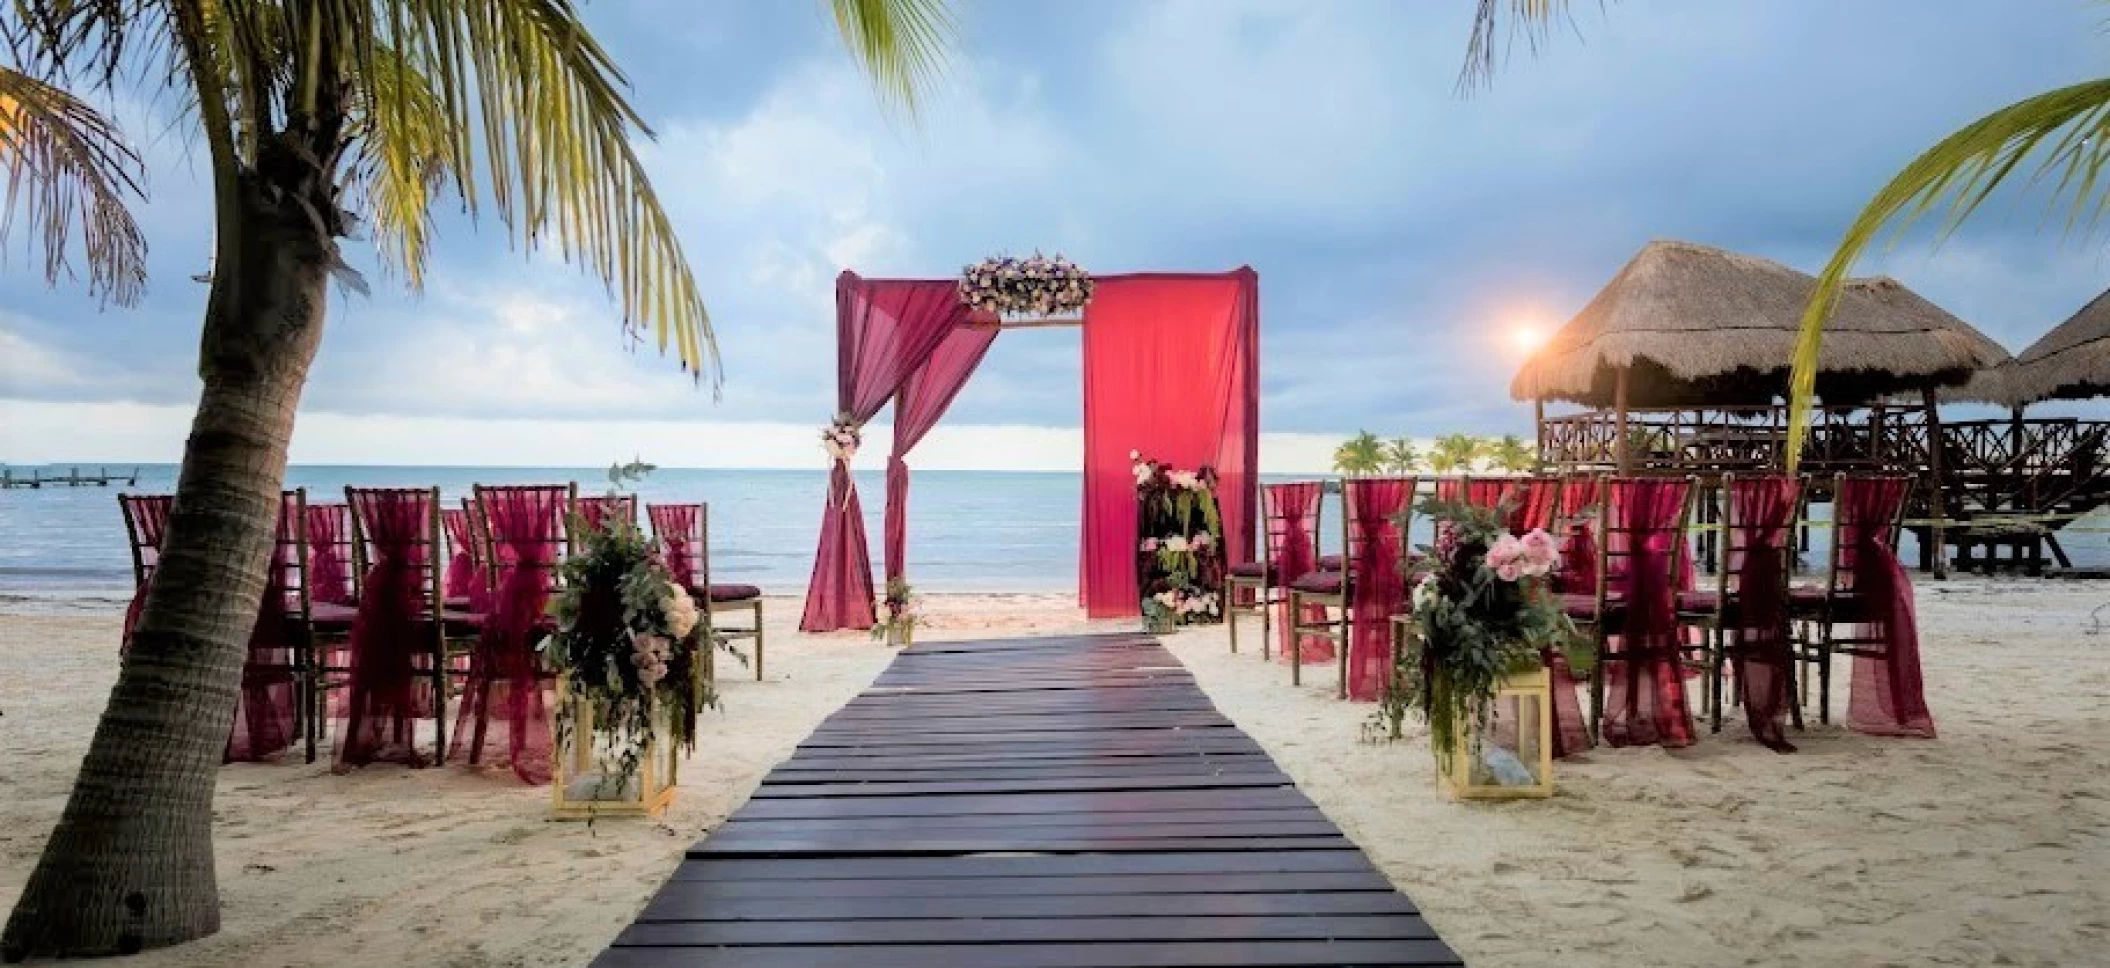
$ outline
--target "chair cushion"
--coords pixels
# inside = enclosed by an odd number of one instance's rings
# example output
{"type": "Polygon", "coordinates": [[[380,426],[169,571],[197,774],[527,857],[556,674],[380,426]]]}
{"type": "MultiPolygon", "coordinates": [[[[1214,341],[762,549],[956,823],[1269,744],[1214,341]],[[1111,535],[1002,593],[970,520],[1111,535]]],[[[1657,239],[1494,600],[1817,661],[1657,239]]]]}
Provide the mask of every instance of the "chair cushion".
{"type": "MultiPolygon", "coordinates": [[[[1721,597],[1716,591],[1710,590],[1679,591],[1676,597],[1676,607],[1678,611],[1692,613],[1715,613],[1721,604],[1721,597]]],[[[1730,604],[1734,604],[1733,597],[1730,604]]]]}
{"type": "Polygon", "coordinates": [[[1264,564],[1260,562],[1244,562],[1230,565],[1227,571],[1229,576],[1239,578],[1261,579],[1271,577],[1275,567],[1271,564],[1264,564]]]}
{"type": "MultiPolygon", "coordinates": [[[[1571,618],[1585,620],[1594,620],[1598,617],[1596,598],[1594,594],[1573,593],[1559,593],[1563,611],[1571,618]]],[[[1623,601],[1616,595],[1608,595],[1606,603],[1608,618],[1615,617],[1624,611],[1623,601]]]]}
{"type": "Polygon", "coordinates": [[[1789,599],[1792,604],[1821,604],[1826,598],[1826,588],[1822,586],[1808,585],[1794,585],[1789,590],[1789,599]]]}
{"type": "Polygon", "coordinates": [[[762,592],[758,587],[744,584],[712,584],[704,591],[708,601],[715,603],[738,602],[761,598],[762,592]]]}
{"type": "Polygon", "coordinates": [[[1315,571],[1300,577],[1289,584],[1291,588],[1298,591],[1316,594],[1340,594],[1343,588],[1343,574],[1338,571],[1315,571]]]}
{"type": "Polygon", "coordinates": [[[1342,571],[1345,567],[1345,556],[1340,554],[1332,554],[1330,555],[1321,555],[1317,560],[1317,568],[1322,571],[1342,571]]]}
{"type": "Polygon", "coordinates": [[[320,631],[349,631],[357,615],[357,610],[354,606],[331,603],[317,602],[311,604],[310,612],[311,624],[320,631]]]}

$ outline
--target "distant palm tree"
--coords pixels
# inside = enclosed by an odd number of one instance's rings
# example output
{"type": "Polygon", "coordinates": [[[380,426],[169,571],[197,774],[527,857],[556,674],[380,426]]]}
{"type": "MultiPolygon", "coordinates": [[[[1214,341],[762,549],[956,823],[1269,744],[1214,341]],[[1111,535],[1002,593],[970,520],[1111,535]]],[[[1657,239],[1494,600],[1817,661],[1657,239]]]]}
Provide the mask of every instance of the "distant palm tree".
{"type": "Polygon", "coordinates": [[[1535,469],[1537,462],[1535,448],[1527,444],[1517,435],[1511,434],[1502,436],[1488,448],[1487,457],[1501,470],[1512,473],[1525,473],[1535,469]]]}
{"type": "MultiPolygon", "coordinates": [[[[436,213],[453,206],[494,216],[520,251],[550,250],[602,282],[621,311],[608,314],[629,335],[654,338],[700,380],[719,376],[713,332],[678,232],[655,196],[635,143],[648,134],[613,57],[589,32],[575,0],[51,0],[0,5],[0,41],[12,58],[0,82],[0,163],[8,172],[3,221],[39,234],[48,276],[59,277],[76,222],[91,290],[126,304],[144,279],[143,240],[124,208],[139,163],[114,129],[58,89],[76,80],[104,90],[129,82],[171,101],[175,120],[200,147],[211,182],[213,250],[196,371],[202,384],[153,581],[67,803],[0,936],[0,960],[43,954],[105,955],[177,944],[219,930],[211,809],[248,640],[258,613],[298,402],[323,335],[330,279],[363,290],[338,246],[363,226],[385,266],[413,291],[424,281],[436,213]]],[[[902,103],[931,72],[952,34],[944,0],[830,0],[843,40],[877,85],[902,103]]]]}
{"type": "Polygon", "coordinates": [[[1402,475],[1414,473],[1421,465],[1422,459],[1414,443],[1410,438],[1398,437],[1387,442],[1385,446],[1385,470],[1389,473],[1402,475]]]}
{"type": "Polygon", "coordinates": [[[1434,443],[1428,462],[1430,468],[1437,473],[1444,474],[1460,471],[1470,472],[1483,453],[1483,445],[1479,439],[1462,433],[1455,433],[1438,438],[1434,443]]]}
{"type": "Polygon", "coordinates": [[[1376,435],[1368,431],[1362,431],[1355,437],[1338,446],[1334,456],[1334,466],[1336,471],[1346,476],[1362,476],[1377,473],[1385,467],[1385,445],[1376,435]]]}
{"type": "MultiPolygon", "coordinates": [[[[1823,333],[1856,261],[1887,227],[1902,231],[1932,213],[1943,211],[1941,234],[1945,237],[2033,158],[2041,159],[2026,172],[2028,184],[2051,186],[2049,205],[2067,211],[2064,228],[2090,234],[2110,207],[2110,178],[2102,177],[2110,161],[2110,77],[2098,77],[2030,96],[1980,116],[1924,151],[1884,185],[1857,215],[1818,278],[1818,284],[1802,318],[1800,336],[1792,355],[1786,461],[1789,471],[1795,470],[1806,438],[1823,333]]],[[[1479,0],[1459,87],[1467,90],[1491,79],[1505,33],[1521,33],[1533,51],[1559,26],[1570,22],[1567,0],[1479,0]]]]}

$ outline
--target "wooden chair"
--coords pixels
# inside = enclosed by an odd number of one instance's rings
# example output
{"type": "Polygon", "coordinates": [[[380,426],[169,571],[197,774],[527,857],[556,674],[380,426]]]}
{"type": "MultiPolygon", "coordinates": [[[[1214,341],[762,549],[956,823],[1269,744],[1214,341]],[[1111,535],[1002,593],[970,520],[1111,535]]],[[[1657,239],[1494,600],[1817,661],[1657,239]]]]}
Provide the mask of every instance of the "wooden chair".
{"type": "Polygon", "coordinates": [[[1608,657],[1615,661],[1620,657],[1607,651],[1609,638],[1622,632],[1629,618],[1625,589],[1633,564],[1652,543],[1668,543],[1666,587],[1671,589],[1673,610],[1679,563],[1685,551],[1684,530],[1691,506],[1692,480],[1674,481],[1684,488],[1674,526],[1654,529],[1631,527],[1623,514],[1613,513],[1641,486],[1665,483],[1663,478],[1606,478],[1600,485],[1596,512],[1598,523],[1594,589],[1587,594],[1569,592],[1561,595],[1564,610],[1577,627],[1591,638],[1592,650],[1590,728],[1593,737],[1600,737],[1606,690],[1605,668],[1608,657]]]}
{"type": "MultiPolygon", "coordinates": [[[[633,528],[638,526],[638,497],[633,494],[584,496],[575,499],[572,513],[576,514],[585,529],[590,530],[602,528],[612,521],[625,522],[633,528]]],[[[578,543],[575,539],[573,550],[578,551],[578,543]]],[[[574,537],[583,537],[583,532],[574,537]]]]}
{"type": "MultiPolygon", "coordinates": [[[[1762,476],[1741,478],[1726,472],[1719,483],[1721,567],[1716,569],[1712,589],[1679,592],[1677,598],[1680,623],[1701,630],[1707,705],[1712,733],[1721,731],[1724,702],[1723,687],[1726,666],[1743,651],[1743,647],[1730,641],[1732,630],[1746,627],[1741,609],[1744,565],[1749,557],[1762,552],[1780,562],[1775,593],[1783,605],[1779,634],[1784,642],[1788,634],[1788,598],[1794,553],[1794,536],[1802,505],[1802,482],[1801,478],[1762,476]],[[1754,519],[1750,495],[1756,489],[1791,488],[1784,514],[1777,526],[1754,519]],[[1764,533],[1756,538],[1748,532],[1756,527],[1764,533]]],[[[1790,703],[1790,713],[1795,729],[1803,728],[1800,708],[1790,703]]],[[[1793,695],[1793,662],[1789,661],[1785,672],[1790,678],[1788,689],[1793,695]]]]}
{"type": "MultiPolygon", "coordinates": [[[[1834,475],[1832,485],[1833,528],[1827,551],[1825,584],[1816,588],[1792,587],[1788,605],[1801,630],[1796,639],[1798,661],[1816,666],[1819,698],[1819,723],[1828,723],[1832,654],[1879,657],[1886,653],[1887,641],[1878,637],[1860,636],[1841,631],[1861,622],[1868,604],[1853,586],[1853,573],[1846,560],[1849,533],[1862,530],[1873,531],[1892,549],[1896,549],[1915,482],[1911,478],[1891,475],[1834,475]],[[1896,488],[1895,503],[1867,520],[1855,519],[1845,498],[1849,488],[1888,486],[1896,488]]],[[[1807,703],[1808,675],[1801,676],[1801,700],[1807,703]]]]}
{"type": "Polygon", "coordinates": [[[1259,543],[1259,560],[1231,565],[1227,570],[1223,593],[1225,621],[1229,629],[1230,651],[1238,652],[1237,618],[1241,614],[1258,614],[1262,622],[1262,659],[1270,658],[1272,635],[1271,607],[1286,600],[1289,582],[1297,577],[1279,574],[1283,547],[1300,528],[1311,545],[1309,559],[1317,569],[1316,543],[1322,529],[1324,482],[1266,485],[1262,490],[1264,540],[1259,543]],[[1238,604],[1241,590],[1252,595],[1252,605],[1238,604]]]}
{"type": "MultiPolygon", "coordinates": [[[[708,504],[649,504],[647,512],[662,553],[676,578],[684,581],[701,607],[712,634],[729,639],[742,638],[753,640],[753,663],[756,681],[764,680],[764,604],[761,591],[757,586],[714,582],[710,572],[708,504]],[[743,627],[726,627],[718,625],[718,613],[751,611],[753,624],[743,627]]],[[[714,662],[706,659],[705,675],[714,674],[714,662]]]]}
{"type": "MultiPolygon", "coordinates": [[[[1342,567],[1337,570],[1321,570],[1290,580],[1287,603],[1292,632],[1291,653],[1292,685],[1301,685],[1302,639],[1307,634],[1323,635],[1333,642],[1336,653],[1338,698],[1347,698],[1349,650],[1355,633],[1354,606],[1358,582],[1356,562],[1363,549],[1364,537],[1352,524],[1356,518],[1353,481],[1342,486],[1342,567]],[[1307,610],[1325,616],[1315,621],[1306,617],[1307,610]]],[[[1402,536],[1410,533],[1414,491],[1418,485],[1417,478],[1388,478],[1405,483],[1409,494],[1403,510],[1406,519],[1399,524],[1402,536]]],[[[1408,542],[1401,540],[1401,556],[1406,557],[1408,542]]],[[[1405,560],[1400,567],[1405,574],[1405,560]]]]}
{"type": "Polygon", "coordinates": [[[1520,536],[1533,530],[1544,530],[1557,536],[1562,498],[1565,484],[1562,478],[1556,476],[1510,478],[1499,502],[1509,508],[1507,524],[1511,532],[1520,536]]]}
{"type": "Polygon", "coordinates": [[[441,514],[442,504],[439,488],[363,488],[347,486],[345,492],[351,512],[354,578],[363,599],[367,577],[376,557],[374,514],[384,502],[413,500],[420,522],[416,534],[407,539],[406,553],[417,572],[419,593],[415,615],[417,632],[423,648],[413,653],[423,661],[413,666],[413,675],[422,679],[430,692],[430,710],[435,723],[435,762],[444,762],[447,753],[446,730],[450,656],[465,649],[480,634],[480,617],[446,608],[444,593],[445,529],[441,514]]]}
{"type": "Polygon", "coordinates": [[[173,495],[151,495],[119,494],[118,500],[126,528],[136,590],[124,616],[121,652],[125,647],[144,604],[148,584],[158,564],[160,550],[168,524],[173,499],[173,495]]]}

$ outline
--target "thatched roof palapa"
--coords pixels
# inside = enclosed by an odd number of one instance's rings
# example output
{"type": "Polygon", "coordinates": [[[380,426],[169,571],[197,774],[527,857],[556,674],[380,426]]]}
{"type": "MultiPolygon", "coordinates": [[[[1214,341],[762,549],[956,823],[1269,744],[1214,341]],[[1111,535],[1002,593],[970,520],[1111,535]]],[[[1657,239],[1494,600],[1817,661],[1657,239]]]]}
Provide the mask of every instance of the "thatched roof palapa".
{"type": "MultiPolygon", "coordinates": [[[[1813,277],[1769,260],[1686,242],[1659,240],[1648,243],[1589,304],[1528,360],[1511,385],[1516,399],[1560,399],[1598,407],[1612,405],[1619,370],[1628,370],[1628,403],[1635,407],[1766,404],[1783,395],[1801,316],[1816,289],[1813,277]]],[[[1818,395],[1830,403],[1862,402],[1888,394],[1964,383],[1977,371],[2008,359],[2006,351],[1972,327],[1888,277],[1850,281],[1822,341],[1818,395]]]]}
{"type": "Polygon", "coordinates": [[[2104,292],[2022,352],[2015,360],[1981,374],[1966,388],[1964,397],[2015,406],[2053,399],[2079,400],[2110,395],[2110,291],[2104,292]]]}

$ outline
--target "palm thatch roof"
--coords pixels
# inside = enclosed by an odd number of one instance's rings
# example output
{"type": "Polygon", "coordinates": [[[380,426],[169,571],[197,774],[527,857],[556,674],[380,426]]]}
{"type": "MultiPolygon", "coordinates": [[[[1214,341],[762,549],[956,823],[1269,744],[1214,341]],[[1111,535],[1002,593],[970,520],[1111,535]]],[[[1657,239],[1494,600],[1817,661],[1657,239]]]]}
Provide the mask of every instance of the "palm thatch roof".
{"type": "MultiPolygon", "coordinates": [[[[1800,318],[1816,287],[1813,277],[1769,260],[1686,242],[1659,240],[1648,243],[1589,304],[1528,360],[1511,385],[1516,399],[1560,399],[1597,407],[1612,405],[1619,370],[1627,369],[1629,406],[1764,405],[1783,395],[1800,318]]],[[[1977,371],[2009,359],[2005,350],[1975,329],[1889,278],[1850,281],[1825,335],[1818,379],[1818,395],[1829,403],[1861,402],[1888,394],[1964,383],[1977,371]]]]}
{"type": "Polygon", "coordinates": [[[2110,395],[2110,291],[2104,292],[2022,352],[2015,360],[1977,375],[1956,397],[2019,406],[2045,400],[2057,399],[2078,400],[2110,395]]]}

